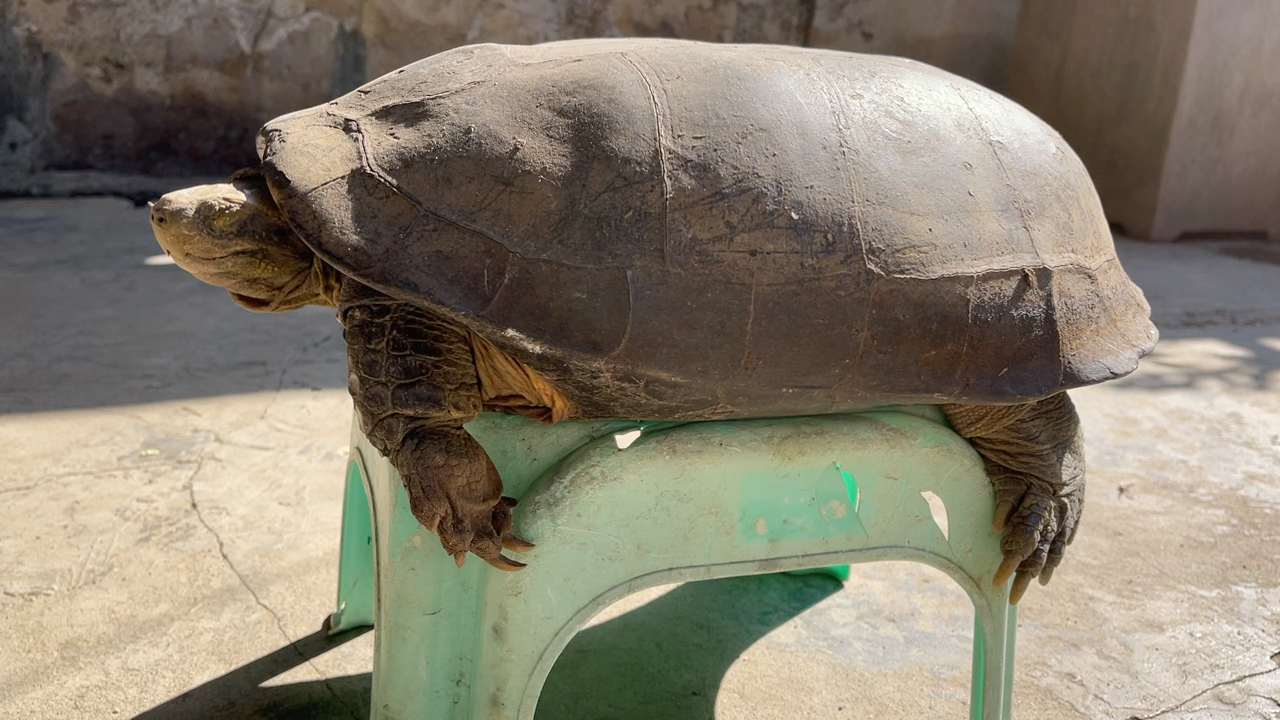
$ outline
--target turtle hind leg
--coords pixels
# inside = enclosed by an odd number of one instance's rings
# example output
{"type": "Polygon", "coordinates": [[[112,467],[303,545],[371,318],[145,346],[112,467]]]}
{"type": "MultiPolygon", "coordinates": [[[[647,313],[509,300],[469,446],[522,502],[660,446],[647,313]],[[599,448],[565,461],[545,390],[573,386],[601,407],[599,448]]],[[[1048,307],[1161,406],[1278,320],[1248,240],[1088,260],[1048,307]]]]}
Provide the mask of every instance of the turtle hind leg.
{"type": "Polygon", "coordinates": [[[995,529],[1005,531],[1001,546],[1005,557],[993,581],[1000,585],[1016,572],[1009,600],[1016,605],[1034,577],[1045,585],[1064,556],[1065,547],[1073,541],[1080,517],[1085,486],[1083,438],[1075,408],[1065,392],[1035,402],[1008,406],[942,405],[944,411],[956,432],[970,441],[982,457],[995,490],[995,529]]]}
{"type": "Polygon", "coordinates": [[[424,526],[439,535],[442,544],[460,565],[471,551],[498,569],[515,570],[524,566],[502,555],[502,549],[527,550],[533,546],[512,535],[511,509],[516,501],[502,496],[502,481],[485,451],[462,427],[479,413],[482,401],[466,330],[430,312],[401,303],[349,280],[344,284],[340,300],[340,314],[348,347],[349,385],[364,434],[401,474],[414,515],[424,526]]]}

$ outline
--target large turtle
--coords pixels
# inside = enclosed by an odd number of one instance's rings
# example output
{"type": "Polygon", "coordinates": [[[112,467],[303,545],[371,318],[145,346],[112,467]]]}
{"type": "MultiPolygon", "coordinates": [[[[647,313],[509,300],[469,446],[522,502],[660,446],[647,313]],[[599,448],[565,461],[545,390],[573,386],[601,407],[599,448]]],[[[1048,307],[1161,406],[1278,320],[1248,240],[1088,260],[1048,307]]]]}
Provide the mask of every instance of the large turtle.
{"type": "Polygon", "coordinates": [[[904,59],[785,47],[717,45],[667,40],[581,40],[530,46],[477,45],[444,52],[384,76],[328,104],[274,119],[259,134],[260,169],[164,196],[151,209],[155,235],[178,264],[253,310],[283,311],[309,303],[336,306],[348,343],[350,389],[366,435],[403,475],[414,514],[461,564],[470,550],[500,569],[523,567],[501,553],[531,547],[511,534],[511,505],[484,450],[461,427],[483,409],[520,413],[552,422],[565,418],[706,419],[832,413],[889,404],[940,404],[956,430],[982,454],[994,484],[1005,558],[996,582],[1017,574],[1011,599],[1016,602],[1034,576],[1046,583],[1076,531],[1084,489],[1082,442],[1077,416],[1064,390],[1126,375],[1157,339],[1145,299],[1123,272],[1088,173],[1060,136],[1016,103],[948,73],[904,59]]]}

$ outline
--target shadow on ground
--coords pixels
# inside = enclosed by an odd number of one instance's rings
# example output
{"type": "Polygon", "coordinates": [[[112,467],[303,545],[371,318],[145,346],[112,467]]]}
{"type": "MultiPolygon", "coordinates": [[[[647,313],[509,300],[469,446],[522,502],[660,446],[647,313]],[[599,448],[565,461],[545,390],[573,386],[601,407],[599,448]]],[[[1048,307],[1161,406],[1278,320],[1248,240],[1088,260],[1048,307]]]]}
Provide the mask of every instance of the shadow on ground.
{"type": "Polygon", "coordinates": [[[1131,277],[1142,287],[1152,308],[1152,318],[1162,336],[1154,352],[1140,364],[1140,371],[1116,386],[1152,390],[1195,388],[1257,390],[1280,388],[1280,244],[1256,241],[1206,241],[1165,244],[1119,241],[1116,248],[1131,277]]]}
{"type": "MultiPolygon", "coordinates": [[[[589,628],[575,636],[555,665],[540,696],[537,717],[564,720],[609,718],[613,720],[706,720],[714,717],[715,700],[724,676],[740,654],[774,629],[841,589],[841,584],[830,577],[766,575],[685,584],[639,608],[589,628]]],[[[329,640],[320,631],[193,689],[137,716],[135,720],[224,720],[232,718],[278,719],[291,718],[346,719],[367,717],[372,679],[370,673],[266,687],[263,683],[365,632],[358,630],[329,640]]]]}
{"type": "Polygon", "coordinates": [[[642,607],[579,633],[564,651],[549,676],[539,701],[537,716],[540,720],[653,720],[707,720],[714,717],[715,700],[721,684],[732,663],[753,644],[779,626],[841,589],[841,584],[831,577],[764,575],[685,584],[642,607]]]}
{"type": "Polygon", "coordinates": [[[229,720],[233,718],[253,718],[257,719],[314,718],[318,720],[364,718],[368,715],[371,676],[367,673],[305,682],[263,687],[263,683],[367,632],[366,628],[347,632],[332,638],[322,629],[272,653],[240,667],[136,716],[134,720],[229,720]]]}
{"type": "Polygon", "coordinates": [[[0,326],[0,413],[31,412],[143,403],[282,389],[346,388],[345,349],[333,309],[313,307],[282,314],[254,314],[232,303],[225,290],[201,283],[174,265],[153,264],[163,256],[151,233],[147,210],[119,198],[7,200],[0,204],[0,307],[7,308],[0,326]]]}

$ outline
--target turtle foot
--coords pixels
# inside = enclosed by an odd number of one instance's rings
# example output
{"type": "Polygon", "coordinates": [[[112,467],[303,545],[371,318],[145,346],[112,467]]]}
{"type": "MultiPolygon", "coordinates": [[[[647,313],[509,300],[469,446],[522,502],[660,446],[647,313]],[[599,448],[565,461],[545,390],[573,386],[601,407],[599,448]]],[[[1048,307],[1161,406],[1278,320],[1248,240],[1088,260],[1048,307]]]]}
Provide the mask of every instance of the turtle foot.
{"type": "Polygon", "coordinates": [[[1074,539],[1082,507],[1085,485],[1083,442],[1078,417],[1066,392],[1039,401],[1011,406],[946,405],[942,406],[957,433],[968,439],[982,457],[995,491],[994,529],[1005,532],[1001,545],[1004,558],[992,581],[999,586],[1013,577],[1009,600],[1016,605],[1035,577],[1045,586],[1062,560],[1066,546],[1074,539]]]}
{"type": "Polygon", "coordinates": [[[413,514],[427,529],[438,534],[445,551],[452,555],[458,567],[463,567],[468,553],[473,553],[497,569],[512,571],[524,568],[525,564],[504,556],[503,549],[521,552],[532,549],[534,545],[514,535],[511,510],[516,504],[516,499],[501,496],[502,484],[496,469],[481,446],[461,427],[446,427],[416,432],[407,437],[396,457],[404,482],[413,514]]]}
{"type": "Polygon", "coordinates": [[[995,481],[996,509],[993,527],[1005,533],[1001,545],[1004,558],[992,580],[998,586],[1014,576],[1009,598],[1010,604],[1017,604],[1025,593],[1032,579],[1038,578],[1041,585],[1047,584],[1064,556],[1065,547],[1075,537],[1083,491],[1083,482],[1070,486],[1055,487],[1045,482],[1010,473],[1000,475],[995,481]]]}

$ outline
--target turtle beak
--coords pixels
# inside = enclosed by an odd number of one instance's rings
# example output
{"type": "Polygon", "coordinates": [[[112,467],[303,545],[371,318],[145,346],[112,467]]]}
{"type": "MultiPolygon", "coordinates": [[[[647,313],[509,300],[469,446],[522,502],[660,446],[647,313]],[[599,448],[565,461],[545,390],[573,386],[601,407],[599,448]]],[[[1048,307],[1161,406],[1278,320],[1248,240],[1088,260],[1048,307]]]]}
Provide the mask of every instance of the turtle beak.
{"type": "Polygon", "coordinates": [[[182,232],[184,224],[183,208],[163,197],[157,201],[148,203],[150,220],[155,238],[166,255],[172,258],[175,250],[181,251],[185,246],[184,238],[186,234],[182,232]]]}
{"type": "Polygon", "coordinates": [[[157,207],[156,202],[148,202],[148,205],[150,213],[150,220],[153,226],[163,226],[167,221],[166,213],[163,207],[157,207]]]}

